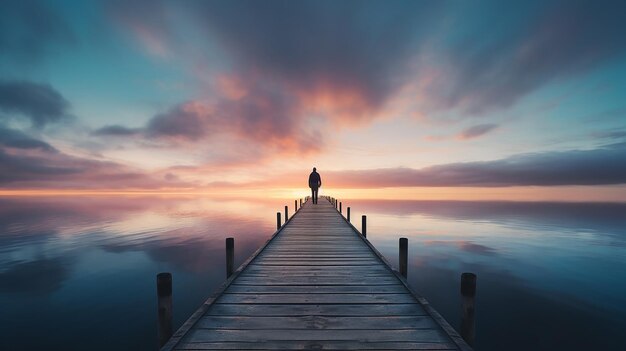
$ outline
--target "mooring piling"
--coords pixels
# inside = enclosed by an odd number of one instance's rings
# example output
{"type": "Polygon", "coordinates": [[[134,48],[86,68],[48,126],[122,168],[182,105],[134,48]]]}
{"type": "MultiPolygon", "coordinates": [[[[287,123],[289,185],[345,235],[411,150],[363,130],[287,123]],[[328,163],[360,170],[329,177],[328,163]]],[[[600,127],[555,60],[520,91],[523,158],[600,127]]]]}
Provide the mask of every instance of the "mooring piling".
{"type": "Polygon", "coordinates": [[[366,226],[367,219],[366,215],[362,215],[362,227],[361,232],[364,237],[367,237],[367,224],[366,226]]]}
{"type": "Polygon", "coordinates": [[[170,338],[173,333],[173,326],[172,319],[173,321],[172,304],[172,273],[164,272],[157,274],[157,285],[158,307],[158,327],[157,331],[158,335],[159,347],[163,346],[170,338]]]}
{"type": "Polygon", "coordinates": [[[228,278],[232,275],[233,271],[234,261],[234,238],[230,237],[232,238],[226,238],[226,277],[228,278]]]}
{"type": "Polygon", "coordinates": [[[406,238],[400,238],[399,241],[399,269],[400,273],[405,279],[407,278],[408,256],[408,239],[406,238]]]}
{"type": "Polygon", "coordinates": [[[476,284],[477,276],[473,273],[462,273],[461,278],[462,313],[460,333],[462,337],[470,346],[474,346],[475,334],[475,306],[476,284]]]}

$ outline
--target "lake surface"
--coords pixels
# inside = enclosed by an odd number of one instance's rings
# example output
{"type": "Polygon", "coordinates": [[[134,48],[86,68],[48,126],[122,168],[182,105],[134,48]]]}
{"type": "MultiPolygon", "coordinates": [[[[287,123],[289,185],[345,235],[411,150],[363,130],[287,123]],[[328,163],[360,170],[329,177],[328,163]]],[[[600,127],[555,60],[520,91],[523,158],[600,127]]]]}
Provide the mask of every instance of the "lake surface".
{"type": "MultiPolygon", "coordinates": [[[[156,273],[173,272],[174,327],[180,326],[225,278],[225,237],[235,237],[235,265],[239,265],[271,235],[275,228],[275,213],[288,204],[293,212],[293,200],[215,199],[204,197],[96,197],[0,198],[0,350],[62,349],[67,350],[156,350],[156,273]]],[[[457,330],[460,318],[459,282],[461,273],[468,271],[478,274],[476,350],[590,350],[626,350],[626,233],[626,204],[582,204],[548,203],[423,201],[382,201],[346,200],[343,206],[351,206],[353,221],[359,229],[361,213],[368,215],[368,239],[397,267],[398,237],[409,238],[409,282],[416,291],[427,299],[457,330]]]]}

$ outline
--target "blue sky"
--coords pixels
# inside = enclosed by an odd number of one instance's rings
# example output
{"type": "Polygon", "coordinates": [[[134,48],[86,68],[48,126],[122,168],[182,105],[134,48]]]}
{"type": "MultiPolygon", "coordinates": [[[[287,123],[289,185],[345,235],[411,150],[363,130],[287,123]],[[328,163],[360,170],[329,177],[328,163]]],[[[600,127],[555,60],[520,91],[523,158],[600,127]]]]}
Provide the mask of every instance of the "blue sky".
{"type": "Polygon", "coordinates": [[[0,17],[0,188],[12,189],[210,189],[262,186],[294,189],[314,164],[329,177],[329,187],[371,189],[440,188],[549,187],[582,186],[588,194],[596,187],[609,187],[623,195],[626,181],[626,45],[625,3],[618,1],[472,1],[83,1],[27,1],[2,1],[0,17]]]}

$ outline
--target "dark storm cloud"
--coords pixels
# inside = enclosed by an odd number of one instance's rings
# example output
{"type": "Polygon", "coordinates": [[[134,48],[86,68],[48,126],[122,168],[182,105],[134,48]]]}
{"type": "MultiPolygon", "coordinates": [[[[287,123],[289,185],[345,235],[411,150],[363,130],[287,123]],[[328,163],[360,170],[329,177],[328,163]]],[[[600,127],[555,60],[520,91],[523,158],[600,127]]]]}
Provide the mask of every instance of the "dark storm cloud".
{"type": "Polygon", "coordinates": [[[55,149],[49,144],[43,141],[33,138],[29,136],[23,132],[17,130],[6,128],[0,126],[0,146],[4,146],[8,147],[24,149],[40,149],[48,151],[54,151],[55,149]]]}
{"type": "Polygon", "coordinates": [[[140,132],[140,129],[136,128],[130,128],[118,125],[108,125],[110,126],[105,126],[96,130],[91,133],[92,135],[101,136],[127,136],[134,135],[140,132]]]}
{"type": "Polygon", "coordinates": [[[67,117],[69,106],[69,102],[57,91],[51,86],[47,84],[41,84],[24,81],[6,81],[0,80],[0,110],[5,114],[0,114],[0,118],[4,119],[23,118],[28,118],[33,126],[40,128],[49,123],[57,122],[67,117]]]}
{"type": "Polygon", "coordinates": [[[492,131],[499,126],[496,124],[480,124],[467,128],[457,135],[457,138],[466,140],[467,139],[471,139],[479,137],[484,135],[492,131]]]}
{"type": "Polygon", "coordinates": [[[328,181],[339,187],[395,187],[418,186],[469,186],[488,187],[511,186],[537,186],[626,184],[626,142],[592,150],[578,150],[518,155],[495,161],[460,163],[435,166],[421,169],[396,168],[356,171],[333,172],[328,174],[328,181]]]}
{"type": "Polygon", "coordinates": [[[2,0],[0,4],[0,51],[3,59],[9,59],[14,63],[33,63],[40,60],[56,46],[66,46],[74,42],[74,37],[71,29],[50,3],[34,0],[2,0]]]}

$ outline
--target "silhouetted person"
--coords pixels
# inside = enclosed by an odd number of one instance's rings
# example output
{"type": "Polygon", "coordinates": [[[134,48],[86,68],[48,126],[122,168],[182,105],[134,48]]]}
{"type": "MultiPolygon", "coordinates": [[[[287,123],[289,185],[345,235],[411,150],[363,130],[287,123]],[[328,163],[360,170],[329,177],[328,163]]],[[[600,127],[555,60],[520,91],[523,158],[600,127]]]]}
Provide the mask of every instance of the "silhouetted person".
{"type": "Polygon", "coordinates": [[[309,177],[309,187],[311,187],[313,204],[317,204],[318,198],[318,190],[321,185],[322,184],[320,175],[316,172],[316,168],[314,167],[312,172],[309,177]]]}

